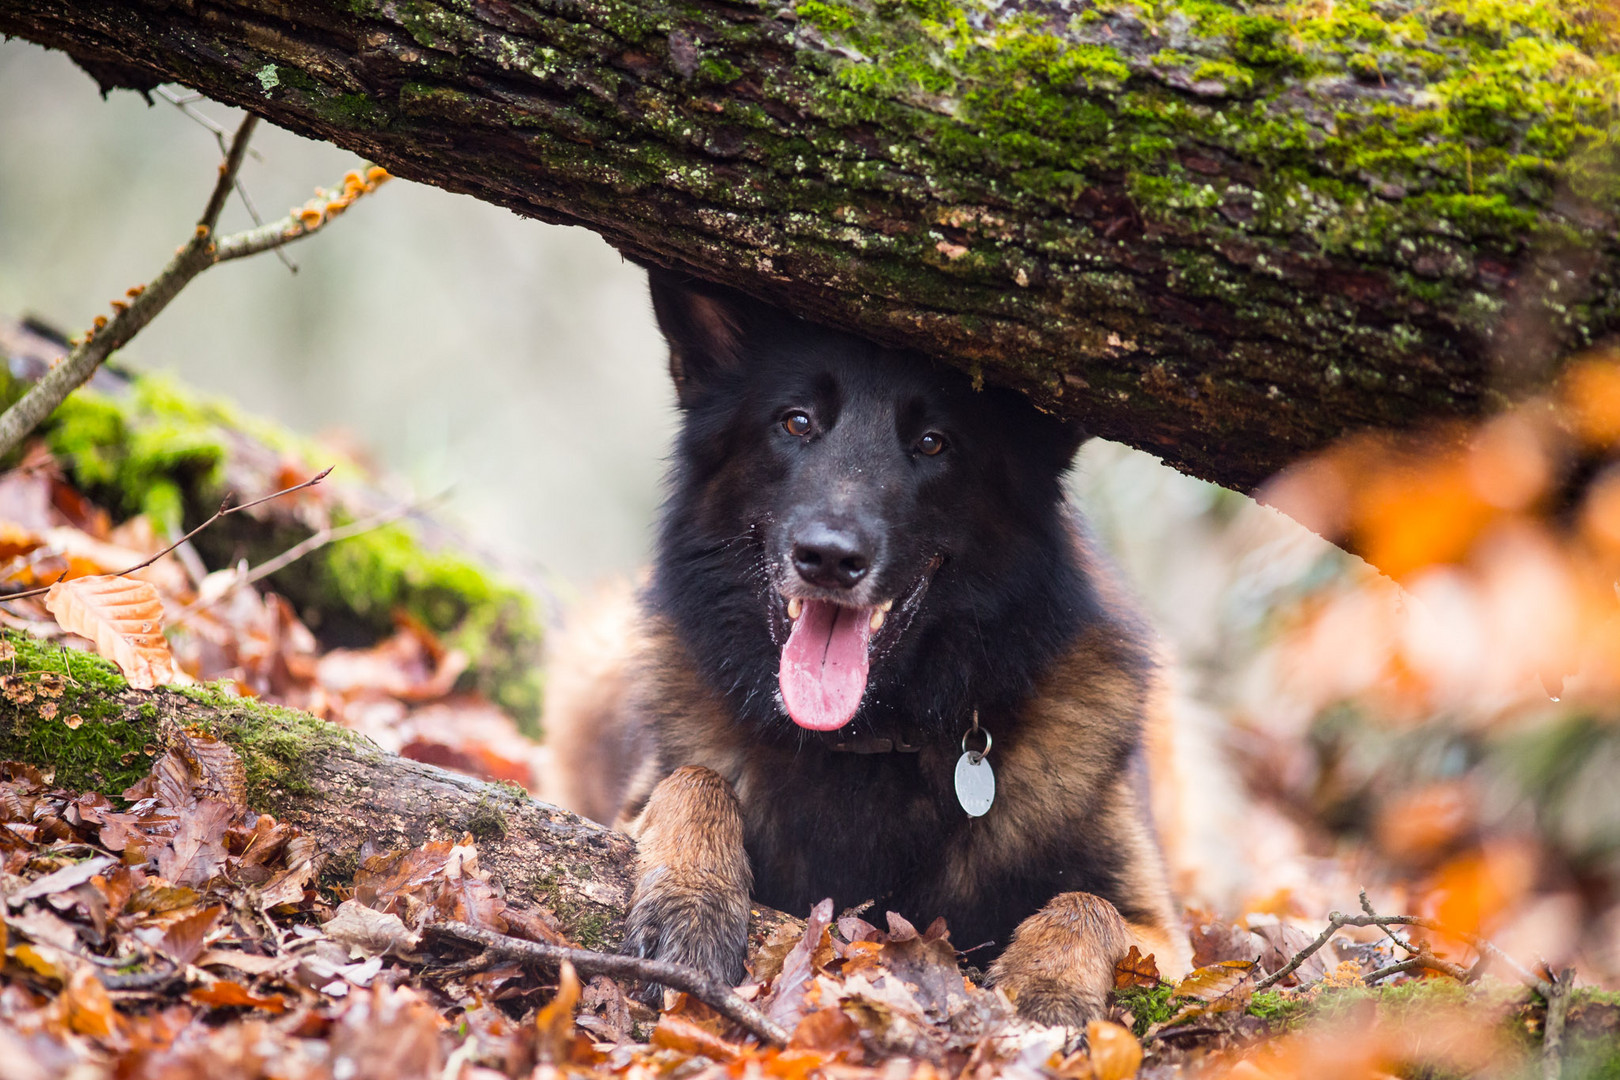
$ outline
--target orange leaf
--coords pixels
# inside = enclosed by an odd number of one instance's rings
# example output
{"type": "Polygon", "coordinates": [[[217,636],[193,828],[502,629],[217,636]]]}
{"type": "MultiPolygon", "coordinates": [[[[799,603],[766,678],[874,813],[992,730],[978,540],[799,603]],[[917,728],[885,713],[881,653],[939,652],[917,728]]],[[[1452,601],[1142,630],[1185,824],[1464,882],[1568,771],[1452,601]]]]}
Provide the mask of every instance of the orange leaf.
{"type": "Polygon", "coordinates": [[[116,663],[134,689],[150,689],[179,681],[180,676],[162,631],[163,608],[154,585],[119,576],[93,576],[64,581],[50,588],[44,604],[62,628],[92,640],[98,653],[116,663]]]}
{"type": "Polygon", "coordinates": [[[1225,961],[1197,969],[1185,977],[1176,987],[1173,993],[1178,997],[1191,997],[1201,1001],[1213,1001],[1230,993],[1249,977],[1254,966],[1252,961],[1225,961]]]}
{"type": "Polygon", "coordinates": [[[1156,987],[1162,982],[1153,953],[1142,957],[1137,946],[1132,945],[1125,957],[1121,958],[1115,965],[1114,983],[1116,989],[1126,989],[1132,987],[1156,987]]]}
{"type": "Polygon", "coordinates": [[[1105,1021],[1092,1021],[1087,1026],[1087,1037],[1092,1068],[1096,1080],[1129,1080],[1136,1075],[1144,1057],[1141,1044],[1133,1033],[1121,1025],[1105,1021]]]}
{"type": "Polygon", "coordinates": [[[653,1045],[693,1055],[703,1056],[720,1063],[732,1061],[742,1053],[741,1047],[707,1031],[698,1025],[676,1016],[666,1014],[660,1017],[651,1039],[653,1045]]]}
{"type": "Polygon", "coordinates": [[[573,965],[565,959],[560,966],[558,991],[552,1000],[537,1012],[535,1022],[538,1037],[536,1050],[541,1062],[564,1063],[569,1061],[573,1038],[573,1014],[581,994],[581,985],[573,965]]]}
{"type": "Polygon", "coordinates": [[[119,1021],[108,992],[88,967],[81,967],[72,974],[60,997],[60,1006],[68,1026],[74,1031],[97,1039],[108,1039],[118,1030],[119,1021]]]}
{"type": "Polygon", "coordinates": [[[188,995],[191,1000],[200,1004],[221,1007],[233,1006],[261,1008],[276,1014],[284,1012],[287,1007],[286,999],[282,994],[258,995],[236,982],[228,980],[220,980],[207,987],[201,987],[190,990],[188,995]]]}

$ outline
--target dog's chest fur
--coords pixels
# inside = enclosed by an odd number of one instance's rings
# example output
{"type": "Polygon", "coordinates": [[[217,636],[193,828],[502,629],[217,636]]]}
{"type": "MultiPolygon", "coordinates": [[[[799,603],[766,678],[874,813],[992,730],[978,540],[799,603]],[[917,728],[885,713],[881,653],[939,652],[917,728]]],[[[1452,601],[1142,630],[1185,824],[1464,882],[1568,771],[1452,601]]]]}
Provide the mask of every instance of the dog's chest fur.
{"type": "MultiPolygon", "coordinates": [[[[653,632],[643,671],[640,713],[657,762],[643,773],[654,782],[675,763],[706,765],[731,782],[741,803],[756,899],[781,910],[801,913],[829,895],[839,910],[873,900],[877,911],[893,910],[922,925],[944,915],[958,947],[1007,943],[1015,925],[1057,891],[1082,890],[1121,898],[1122,912],[1131,915],[1130,867],[1122,865],[1119,830],[1141,828],[1136,806],[1141,708],[1148,669],[1139,641],[1116,625],[1086,633],[1018,714],[985,719],[997,740],[990,758],[999,778],[996,802],[986,817],[971,819],[957,802],[952,776],[961,745],[936,739],[914,753],[862,754],[832,751],[810,736],[784,745],[763,742],[729,715],[723,698],[707,688],[668,629],[653,632]]],[[[633,814],[645,792],[633,792],[627,814],[633,814]]]]}

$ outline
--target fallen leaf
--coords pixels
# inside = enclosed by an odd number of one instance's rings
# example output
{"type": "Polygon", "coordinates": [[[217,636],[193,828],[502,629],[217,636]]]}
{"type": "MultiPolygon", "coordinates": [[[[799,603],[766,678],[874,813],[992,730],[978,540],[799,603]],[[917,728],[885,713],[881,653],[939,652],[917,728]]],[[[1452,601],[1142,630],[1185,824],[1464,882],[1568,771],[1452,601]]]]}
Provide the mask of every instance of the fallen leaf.
{"type": "Polygon", "coordinates": [[[1215,1000],[1228,993],[1249,977],[1255,965],[1250,961],[1225,961],[1197,969],[1186,976],[1174,989],[1173,996],[1188,997],[1207,1002],[1215,1000]]]}
{"type": "Polygon", "coordinates": [[[804,1000],[806,991],[814,974],[814,955],[820,948],[828,947],[833,910],[833,900],[827,897],[812,909],[803,936],[784,959],[782,970],[765,1005],[765,1012],[773,1020],[784,1025],[796,1025],[805,1013],[804,1000]]]}
{"type": "Polygon", "coordinates": [[[541,1061],[556,1064],[569,1061],[573,1038],[573,1012],[581,994],[581,985],[573,965],[565,960],[560,964],[558,989],[553,999],[538,1011],[534,1021],[537,1035],[536,1054],[541,1061]]]}
{"type": "Polygon", "coordinates": [[[322,930],[332,939],[349,948],[351,956],[373,957],[390,953],[408,952],[416,946],[420,936],[410,932],[398,915],[374,910],[351,898],[340,904],[334,917],[322,925],[322,930]]]}
{"type": "Polygon", "coordinates": [[[71,1030],[90,1037],[105,1040],[114,1036],[118,1029],[119,1019],[106,989],[86,965],[72,973],[58,1000],[64,1019],[71,1030]]]}
{"type": "Polygon", "coordinates": [[[1137,1074],[1143,1059],[1143,1049],[1141,1043],[1131,1031],[1121,1025],[1106,1021],[1091,1021],[1086,1029],[1091,1065],[1096,1080],[1129,1080],[1137,1074]]]}
{"type": "Polygon", "coordinates": [[[98,856],[53,872],[10,894],[7,900],[14,905],[22,901],[66,891],[85,883],[104,870],[116,864],[117,860],[107,856],[98,856]]]}
{"type": "Polygon", "coordinates": [[[277,1014],[286,1012],[287,1000],[282,994],[258,995],[236,982],[221,979],[206,987],[193,988],[187,995],[189,999],[200,1004],[218,1007],[246,1007],[259,1008],[277,1014]]]}
{"type": "Polygon", "coordinates": [[[1133,987],[1157,987],[1162,982],[1153,953],[1143,957],[1136,945],[1132,945],[1125,957],[1116,962],[1115,968],[1114,985],[1116,989],[1125,989],[1133,987]]]}
{"type": "Polygon", "coordinates": [[[51,587],[43,603],[62,628],[94,641],[97,653],[117,663],[132,688],[148,690],[182,680],[162,631],[163,607],[155,586],[126,577],[97,575],[61,582],[51,587]]]}
{"type": "Polygon", "coordinates": [[[662,1015],[652,1035],[653,1045],[687,1054],[705,1057],[720,1063],[727,1063],[735,1060],[741,1056],[742,1048],[708,1031],[696,1024],[677,1016],[662,1015]]]}

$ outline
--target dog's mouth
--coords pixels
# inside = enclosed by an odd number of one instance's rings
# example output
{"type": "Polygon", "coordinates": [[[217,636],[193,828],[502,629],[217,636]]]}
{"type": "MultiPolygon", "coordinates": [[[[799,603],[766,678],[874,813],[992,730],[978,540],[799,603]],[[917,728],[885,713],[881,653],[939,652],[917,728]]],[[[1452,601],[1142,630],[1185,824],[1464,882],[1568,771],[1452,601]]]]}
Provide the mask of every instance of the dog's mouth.
{"type": "Polygon", "coordinates": [[[872,658],[892,647],[916,613],[925,590],[942,561],[937,555],[905,592],[873,606],[859,606],[824,598],[798,595],[781,596],[781,614],[787,624],[780,660],[779,683],[782,700],[790,719],[808,730],[829,731],[843,727],[855,716],[866,691],[872,658]]]}

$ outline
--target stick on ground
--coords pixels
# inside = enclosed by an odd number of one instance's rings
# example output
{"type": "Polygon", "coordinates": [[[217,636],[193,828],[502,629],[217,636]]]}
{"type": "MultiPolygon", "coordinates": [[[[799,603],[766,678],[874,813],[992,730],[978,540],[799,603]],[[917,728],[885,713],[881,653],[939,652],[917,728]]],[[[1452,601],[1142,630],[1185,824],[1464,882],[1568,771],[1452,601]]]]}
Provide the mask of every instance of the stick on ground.
{"type": "Polygon", "coordinates": [[[583,976],[603,975],[659,983],[690,994],[765,1042],[785,1047],[790,1036],[784,1029],[740,997],[724,983],[687,966],[658,960],[524,941],[458,922],[429,926],[428,933],[480,946],[491,958],[556,966],[566,959],[583,976]]]}

